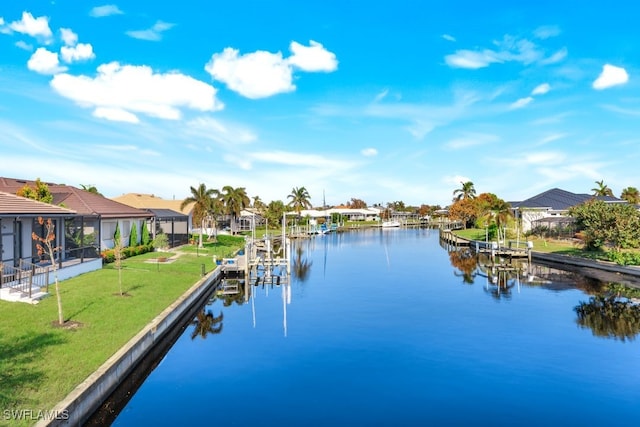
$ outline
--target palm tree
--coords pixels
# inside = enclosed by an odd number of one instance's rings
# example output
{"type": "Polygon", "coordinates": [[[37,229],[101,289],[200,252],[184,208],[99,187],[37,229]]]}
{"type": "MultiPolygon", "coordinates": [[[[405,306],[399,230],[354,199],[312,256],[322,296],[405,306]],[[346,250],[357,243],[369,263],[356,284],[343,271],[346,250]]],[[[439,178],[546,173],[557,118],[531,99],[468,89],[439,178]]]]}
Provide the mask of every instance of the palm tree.
{"type": "Polygon", "coordinates": [[[82,188],[84,190],[91,193],[99,195],[102,195],[95,186],[90,184],[86,185],[84,184],[80,184],[80,185],[82,188]]]}
{"type": "Polygon", "coordinates": [[[593,195],[597,197],[604,196],[609,196],[613,197],[613,193],[611,189],[605,184],[603,180],[599,180],[601,181],[595,181],[595,183],[599,186],[590,190],[593,191],[593,195]]]}
{"type": "Polygon", "coordinates": [[[193,211],[193,219],[194,223],[201,223],[201,230],[199,238],[199,247],[202,248],[203,244],[202,233],[204,232],[205,224],[205,220],[209,215],[213,207],[213,200],[218,197],[219,193],[216,189],[207,189],[205,184],[201,183],[198,188],[190,187],[191,196],[184,199],[180,206],[181,211],[188,205],[192,203],[194,204],[193,211]]]}
{"type": "Polygon", "coordinates": [[[631,204],[640,204],[640,191],[635,187],[628,187],[623,189],[620,198],[625,200],[629,202],[631,204]]]}
{"type": "Polygon", "coordinates": [[[468,199],[474,199],[476,195],[476,190],[475,190],[473,182],[469,181],[465,182],[461,182],[462,187],[453,191],[454,198],[455,200],[468,199]]]}
{"type": "Polygon", "coordinates": [[[226,209],[226,213],[232,216],[231,231],[232,229],[232,234],[235,234],[237,220],[240,216],[242,211],[250,205],[250,199],[246,193],[246,189],[243,187],[234,188],[230,186],[224,186],[222,189],[221,198],[226,209]]]}
{"type": "Polygon", "coordinates": [[[291,193],[286,197],[292,199],[288,204],[288,206],[292,207],[296,212],[299,217],[301,210],[311,208],[310,196],[308,192],[305,187],[294,187],[291,193]]]}

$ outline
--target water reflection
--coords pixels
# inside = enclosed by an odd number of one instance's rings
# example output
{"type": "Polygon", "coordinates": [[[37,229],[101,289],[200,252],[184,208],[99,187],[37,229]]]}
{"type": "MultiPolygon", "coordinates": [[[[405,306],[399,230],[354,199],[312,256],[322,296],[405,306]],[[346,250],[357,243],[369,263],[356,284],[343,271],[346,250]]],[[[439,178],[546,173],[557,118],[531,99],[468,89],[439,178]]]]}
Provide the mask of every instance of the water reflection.
{"type": "Polygon", "coordinates": [[[640,332],[640,305],[629,300],[621,300],[614,295],[606,296],[601,295],[590,298],[589,302],[581,302],[575,309],[577,316],[577,324],[583,328],[588,328],[592,330],[593,335],[606,338],[611,338],[622,341],[633,340],[640,332]]]}
{"type": "Polygon", "coordinates": [[[197,337],[201,337],[202,339],[206,339],[208,335],[215,335],[221,333],[223,326],[222,322],[224,317],[222,311],[218,317],[214,317],[211,311],[205,311],[204,309],[197,313],[195,319],[191,323],[194,327],[191,336],[192,341],[197,337]]]}
{"type": "Polygon", "coordinates": [[[305,282],[309,277],[310,271],[311,271],[312,261],[305,257],[303,258],[304,251],[301,245],[297,245],[295,251],[296,254],[293,263],[293,273],[295,278],[301,282],[305,282]]]}
{"type": "Polygon", "coordinates": [[[637,289],[627,287],[618,283],[606,283],[596,278],[582,275],[572,271],[561,270],[542,264],[529,264],[524,261],[499,258],[491,259],[486,254],[476,254],[469,248],[447,248],[450,262],[455,269],[454,276],[461,277],[463,284],[472,285],[479,279],[484,279],[484,292],[497,300],[511,300],[515,288],[519,293],[522,286],[542,288],[553,291],[561,291],[579,289],[588,295],[593,295],[588,302],[582,302],[573,309],[577,315],[576,323],[583,328],[592,330],[594,336],[614,339],[623,341],[632,340],[640,333],[640,301],[630,298],[640,293],[637,289]]]}

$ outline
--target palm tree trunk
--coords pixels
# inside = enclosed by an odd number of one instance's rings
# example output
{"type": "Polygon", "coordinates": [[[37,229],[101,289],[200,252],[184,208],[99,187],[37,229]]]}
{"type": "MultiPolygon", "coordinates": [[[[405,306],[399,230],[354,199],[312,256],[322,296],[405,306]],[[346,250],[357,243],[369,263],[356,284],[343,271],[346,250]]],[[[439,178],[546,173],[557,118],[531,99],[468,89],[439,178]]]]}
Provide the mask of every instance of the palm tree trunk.
{"type": "Polygon", "coordinates": [[[202,248],[203,246],[203,238],[202,238],[204,230],[205,223],[204,218],[202,218],[201,223],[201,228],[199,238],[199,248],[202,248]]]}

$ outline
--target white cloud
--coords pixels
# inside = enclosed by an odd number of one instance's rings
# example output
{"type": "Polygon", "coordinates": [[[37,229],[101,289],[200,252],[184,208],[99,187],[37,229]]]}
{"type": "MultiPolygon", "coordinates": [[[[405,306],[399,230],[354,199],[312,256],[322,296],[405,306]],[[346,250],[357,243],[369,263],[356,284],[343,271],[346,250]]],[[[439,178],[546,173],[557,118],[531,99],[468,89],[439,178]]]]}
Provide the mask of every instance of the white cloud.
{"type": "Polygon", "coordinates": [[[267,97],[281,93],[292,92],[296,87],[292,83],[292,70],[287,61],[283,59],[282,54],[259,51],[239,56],[239,51],[232,48],[225,48],[222,53],[214,54],[209,62],[205,65],[205,69],[215,79],[224,83],[231,89],[248,98],[255,99],[267,97]]]}
{"type": "Polygon", "coordinates": [[[139,123],[140,121],[138,117],[134,114],[127,111],[123,109],[117,108],[97,107],[92,114],[94,117],[106,119],[111,121],[115,121],[133,123],[139,123]]]}
{"type": "Polygon", "coordinates": [[[72,29],[64,28],[59,29],[61,33],[61,37],[66,47],[67,46],[75,46],[78,40],[78,35],[71,30],[72,29]]]}
{"type": "Polygon", "coordinates": [[[62,58],[65,62],[69,63],[91,59],[95,57],[92,46],[93,45],[89,44],[80,43],[72,47],[64,46],[61,48],[60,53],[62,58]]]}
{"type": "Polygon", "coordinates": [[[253,142],[257,140],[257,136],[252,130],[248,129],[243,126],[235,124],[229,122],[225,123],[210,117],[200,117],[188,122],[186,132],[190,135],[192,135],[201,140],[210,140],[223,145],[235,146],[238,144],[245,144],[253,142]]]}
{"type": "Polygon", "coordinates": [[[473,182],[471,179],[465,176],[457,175],[450,175],[442,177],[442,181],[443,183],[450,186],[455,186],[456,189],[459,188],[461,183],[469,182],[469,181],[473,182]]]}
{"type": "Polygon", "coordinates": [[[141,30],[127,31],[126,34],[133,38],[150,41],[160,41],[162,38],[162,33],[172,28],[175,24],[171,23],[167,23],[159,20],[149,29],[141,30]]]}
{"type": "Polygon", "coordinates": [[[546,39],[560,35],[561,31],[559,27],[554,25],[549,25],[545,26],[540,26],[534,30],[534,36],[539,39],[546,39]]]}
{"type": "Polygon", "coordinates": [[[67,70],[67,68],[60,65],[57,53],[49,51],[45,48],[40,47],[36,50],[27,62],[28,69],[41,74],[55,74],[63,72],[67,70]]]}
{"type": "Polygon", "coordinates": [[[464,149],[475,146],[482,145],[489,143],[498,141],[499,137],[495,135],[490,134],[472,133],[468,133],[462,137],[453,139],[445,144],[445,148],[453,150],[457,150],[464,149]]]}
{"type": "Polygon", "coordinates": [[[614,66],[609,64],[605,64],[601,73],[597,79],[593,82],[592,87],[597,90],[600,90],[615,86],[627,83],[628,79],[628,74],[624,68],[614,66]]]}
{"type": "Polygon", "coordinates": [[[257,51],[241,55],[238,50],[230,47],[225,48],[222,53],[215,53],[205,65],[205,69],[213,78],[226,84],[228,88],[248,98],[254,99],[263,98],[282,93],[294,91],[296,87],[293,83],[293,74],[294,68],[309,72],[331,72],[336,70],[338,63],[334,54],[328,51],[318,42],[310,41],[310,46],[304,46],[294,41],[289,45],[292,55],[285,59],[281,52],[273,53],[265,51],[257,51]]]}
{"type": "Polygon", "coordinates": [[[105,17],[114,15],[123,14],[123,12],[116,5],[110,4],[108,5],[98,6],[91,9],[89,15],[93,17],[105,17]]]}
{"type": "Polygon", "coordinates": [[[523,107],[527,105],[533,101],[533,97],[528,97],[519,99],[513,103],[508,107],[511,109],[518,109],[523,107]]]}
{"type": "Polygon", "coordinates": [[[551,165],[563,163],[565,162],[565,156],[563,153],[555,152],[539,152],[535,153],[529,153],[524,155],[523,161],[528,164],[535,165],[541,164],[542,165],[551,165]]]}
{"type": "Polygon", "coordinates": [[[15,45],[19,48],[28,51],[33,51],[33,45],[27,43],[21,40],[20,40],[15,43],[15,45]]]}
{"type": "Polygon", "coordinates": [[[378,150],[374,148],[366,148],[362,150],[361,149],[361,154],[366,157],[372,157],[377,155],[378,154],[378,150]]]}
{"type": "Polygon", "coordinates": [[[559,50],[553,54],[549,57],[542,59],[540,62],[541,65],[548,65],[558,63],[562,61],[567,57],[568,53],[567,49],[563,47],[563,48],[559,50]]]}
{"type": "Polygon", "coordinates": [[[384,89],[376,95],[373,101],[375,103],[382,101],[388,95],[389,91],[388,89],[384,89]]]}
{"type": "Polygon", "coordinates": [[[288,63],[304,71],[311,72],[332,72],[336,70],[338,63],[335,54],[325,49],[322,44],[311,40],[308,47],[294,41],[291,42],[290,47],[292,55],[287,59],[288,63]]]}
{"type": "Polygon", "coordinates": [[[456,38],[448,34],[444,34],[443,33],[442,38],[448,41],[455,42],[456,40],[456,38]]]}
{"type": "Polygon", "coordinates": [[[549,84],[548,83],[544,83],[537,86],[532,90],[531,95],[543,95],[549,92],[551,88],[549,84]]]}
{"type": "Polygon", "coordinates": [[[49,27],[48,22],[49,18],[44,16],[36,18],[35,19],[31,13],[24,11],[21,20],[12,22],[9,26],[11,30],[37,38],[43,38],[48,39],[52,37],[52,33],[49,27]]]}
{"type": "Polygon", "coordinates": [[[62,96],[71,99],[84,108],[97,108],[93,115],[111,120],[119,120],[135,122],[132,117],[139,113],[158,118],[175,120],[181,117],[180,106],[201,111],[214,111],[224,107],[216,98],[216,89],[210,85],[179,73],[156,74],[149,66],[123,66],[116,62],[98,66],[96,78],[66,74],[57,74],[51,81],[52,88],[62,96]]]}
{"type": "Polygon", "coordinates": [[[527,65],[534,63],[548,64],[557,62],[563,59],[566,55],[566,48],[546,59],[544,50],[531,41],[508,35],[505,35],[502,40],[493,42],[497,49],[484,49],[472,50],[464,49],[458,50],[454,53],[445,56],[445,61],[450,67],[457,68],[477,69],[487,67],[494,63],[517,62],[527,65]]]}
{"type": "Polygon", "coordinates": [[[478,51],[464,50],[459,50],[452,54],[445,56],[445,61],[450,67],[459,68],[475,69],[487,67],[492,63],[499,62],[503,62],[496,57],[496,52],[489,50],[478,51]]]}

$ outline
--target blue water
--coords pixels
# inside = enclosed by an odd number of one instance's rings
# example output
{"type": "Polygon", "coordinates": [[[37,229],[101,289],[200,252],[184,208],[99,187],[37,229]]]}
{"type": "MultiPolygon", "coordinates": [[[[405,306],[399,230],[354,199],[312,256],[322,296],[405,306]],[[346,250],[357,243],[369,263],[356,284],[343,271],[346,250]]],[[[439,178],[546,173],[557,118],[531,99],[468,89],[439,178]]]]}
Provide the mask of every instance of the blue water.
{"type": "Polygon", "coordinates": [[[465,283],[460,271],[451,264],[447,251],[439,246],[436,230],[374,230],[327,235],[299,242],[302,250],[300,260],[311,266],[304,280],[293,278],[290,286],[249,286],[252,295],[228,306],[219,298],[206,307],[215,316],[224,314],[222,332],[192,339],[193,327],[189,327],[119,415],[114,426],[155,425],[272,426],[414,426],[437,425],[520,426],[628,426],[640,424],[640,341],[596,337],[590,329],[577,326],[574,307],[590,297],[578,288],[551,283],[531,285],[525,280],[510,278],[508,291],[497,292],[491,280],[478,271],[472,284],[465,283]]]}

